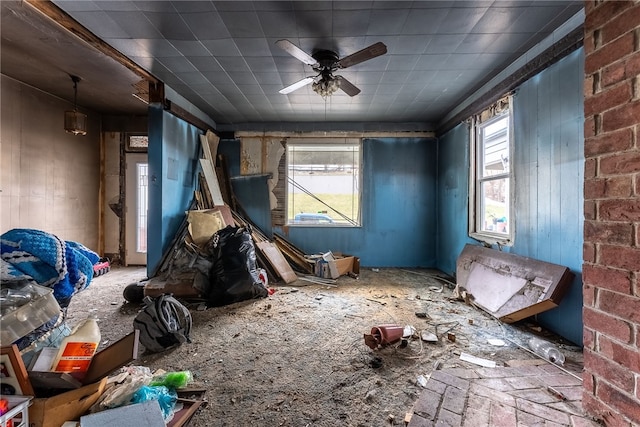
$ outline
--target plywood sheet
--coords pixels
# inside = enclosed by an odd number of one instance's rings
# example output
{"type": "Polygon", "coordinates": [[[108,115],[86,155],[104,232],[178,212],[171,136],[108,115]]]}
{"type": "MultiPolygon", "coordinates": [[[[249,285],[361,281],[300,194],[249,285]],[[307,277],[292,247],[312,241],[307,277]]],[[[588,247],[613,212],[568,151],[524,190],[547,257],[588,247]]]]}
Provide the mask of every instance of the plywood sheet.
{"type": "Polygon", "coordinates": [[[256,244],[260,251],[265,255],[269,262],[280,276],[287,284],[297,280],[297,276],[280,251],[273,243],[266,241],[258,242],[256,244]]]}

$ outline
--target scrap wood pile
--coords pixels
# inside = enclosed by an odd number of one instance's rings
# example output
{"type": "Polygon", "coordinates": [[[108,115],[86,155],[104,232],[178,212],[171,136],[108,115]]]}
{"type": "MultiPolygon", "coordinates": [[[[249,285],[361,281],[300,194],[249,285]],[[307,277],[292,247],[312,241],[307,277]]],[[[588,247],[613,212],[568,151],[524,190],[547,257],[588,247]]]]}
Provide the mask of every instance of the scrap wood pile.
{"type": "Polygon", "coordinates": [[[315,261],[283,237],[276,234],[271,240],[248,218],[233,193],[224,156],[218,154],[216,166],[209,146],[211,138],[216,139],[211,145],[217,146],[217,137],[209,133],[201,138],[205,158],[201,159],[202,170],[198,178],[199,186],[179,228],[163,258],[145,286],[145,296],[156,296],[163,293],[173,293],[177,296],[198,299],[206,299],[208,305],[221,305],[266,295],[260,287],[268,288],[268,282],[294,283],[301,276],[313,274],[315,261]],[[225,254],[224,243],[229,247],[244,248],[243,259],[236,258],[225,263],[224,258],[234,257],[228,249],[225,254]],[[212,287],[228,287],[224,295],[212,291],[212,287]],[[246,268],[242,272],[237,268],[240,264],[246,268]],[[234,273],[228,273],[233,267],[234,273]],[[220,280],[227,281],[221,285],[220,280]],[[238,286],[239,281],[244,283],[238,286]]]}

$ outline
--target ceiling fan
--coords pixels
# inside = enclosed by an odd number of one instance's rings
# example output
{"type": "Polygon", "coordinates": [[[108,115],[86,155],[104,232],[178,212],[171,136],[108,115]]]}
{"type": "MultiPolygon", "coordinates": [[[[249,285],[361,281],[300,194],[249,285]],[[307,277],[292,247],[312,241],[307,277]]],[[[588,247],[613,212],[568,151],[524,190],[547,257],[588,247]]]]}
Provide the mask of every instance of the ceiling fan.
{"type": "Polygon", "coordinates": [[[360,93],[360,89],[343,77],[339,75],[332,74],[339,69],[344,69],[384,54],[387,52],[387,46],[381,42],[378,42],[341,59],[336,52],[329,50],[317,50],[311,55],[305,52],[286,38],[276,41],[276,45],[304,63],[310,65],[318,75],[307,77],[280,90],[280,94],[287,94],[307,85],[312,84],[313,90],[325,98],[340,89],[348,95],[352,97],[360,93]]]}

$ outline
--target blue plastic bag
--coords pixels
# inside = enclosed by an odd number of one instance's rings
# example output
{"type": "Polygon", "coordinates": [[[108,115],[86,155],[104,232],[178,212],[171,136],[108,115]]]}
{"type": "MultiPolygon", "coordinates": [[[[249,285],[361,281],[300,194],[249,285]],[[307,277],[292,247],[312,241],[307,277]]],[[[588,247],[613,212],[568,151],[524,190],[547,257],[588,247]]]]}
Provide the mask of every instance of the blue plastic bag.
{"type": "Polygon", "coordinates": [[[151,400],[157,400],[159,404],[165,419],[168,419],[173,412],[177,399],[177,393],[164,386],[143,386],[133,394],[131,401],[132,404],[145,402],[151,400]]]}

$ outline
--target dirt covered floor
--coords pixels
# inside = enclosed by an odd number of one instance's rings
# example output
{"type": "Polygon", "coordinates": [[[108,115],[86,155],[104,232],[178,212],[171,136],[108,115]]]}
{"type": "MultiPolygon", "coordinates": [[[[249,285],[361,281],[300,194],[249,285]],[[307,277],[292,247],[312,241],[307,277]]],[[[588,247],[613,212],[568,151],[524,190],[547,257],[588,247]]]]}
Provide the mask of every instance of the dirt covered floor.
{"type": "MultiPolygon", "coordinates": [[[[536,359],[524,349],[530,336],[540,334],[555,341],[566,356],[565,368],[579,375],[582,369],[582,354],[579,348],[550,336],[531,322],[524,321],[514,325],[504,325],[480,310],[453,298],[453,287],[434,277],[438,271],[409,269],[369,269],[362,270],[359,279],[341,277],[335,286],[318,285],[299,280],[289,285],[271,285],[277,291],[269,297],[206,310],[197,304],[187,304],[193,316],[192,342],[160,354],[142,354],[131,364],[169,371],[190,370],[195,378],[192,386],[206,388],[207,405],[194,414],[190,426],[220,426],[403,426],[405,414],[410,411],[422,391],[421,384],[434,369],[475,366],[460,359],[461,352],[497,362],[497,366],[505,366],[511,360],[536,359]],[[363,337],[374,326],[383,324],[411,325],[417,332],[405,347],[395,345],[374,351],[365,345],[363,337]],[[434,343],[422,341],[419,337],[422,332],[437,334],[439,341],[434,343]],[[500,346],[490,343],[489,339],[501,339],[505,345],[500,346]]],[[[114,268],[107,274],[95,278],[89,288],[74,297],[68,311],[68,322],[71,327],[91,313],[97,313],[102,335],[102,347],[114,342],[133,330],[132,322],[141,306],[126,302],[122,296],[125,285],[145,279],[145,268],[114,268]]]]}

